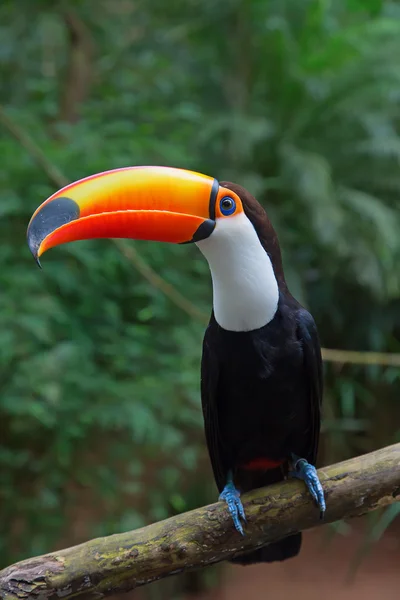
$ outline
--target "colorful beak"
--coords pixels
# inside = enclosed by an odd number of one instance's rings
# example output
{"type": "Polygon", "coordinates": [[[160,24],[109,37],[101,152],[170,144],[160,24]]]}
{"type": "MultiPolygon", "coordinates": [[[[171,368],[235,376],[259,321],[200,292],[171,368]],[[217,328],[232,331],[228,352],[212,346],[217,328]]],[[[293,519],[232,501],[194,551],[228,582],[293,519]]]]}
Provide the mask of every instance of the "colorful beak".
{"type": "Polygon", "coordinates": [[[126,238],[181,243],[200,241],[211,234],[215,226],[215,202],[219,189],[217,180],[199,173],[168,167],[129,167],[105,172],[80,180],[65,187],[48,198],[33,214],[27,230],[27,239],[29,247],[36,260],[47,250],[58,245],[79,240],[95,238],[126,238]]]}

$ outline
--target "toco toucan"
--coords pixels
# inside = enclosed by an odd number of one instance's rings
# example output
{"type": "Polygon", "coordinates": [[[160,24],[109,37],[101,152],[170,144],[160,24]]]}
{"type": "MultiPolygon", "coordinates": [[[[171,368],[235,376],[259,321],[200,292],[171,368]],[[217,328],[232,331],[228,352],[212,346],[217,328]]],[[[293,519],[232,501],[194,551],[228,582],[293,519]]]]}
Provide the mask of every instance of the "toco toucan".
{"type": "MultiPolygon", "coordinates": [[[[204,337],[201,373],[201,393],[207,445],[220,498],[226,502],[236,528],[242,534],[245,515],[240,493],[293,476],[303,479],[323,515],[325,508],[324,494],[315,469],[319,435],[322,392],[322,362],[317,330],[312,316],[290,294],[285,279],[277,236],[265,211],[252,195],[241,186],[182,169],[149,166],[123,168],[97,174],[68,185],[48,198],[32,215],[27,234],[29,247],[36,260],[48,249],[63,243],[90,238],[129,238],[181,243],[194,242],[209,262],[213,287],[213,311],[204,337]]],[[[300,551],[301,533],[295,533],[284,539],[233,559],[242,564],[283,560],[296,555],[300,551]]]]}

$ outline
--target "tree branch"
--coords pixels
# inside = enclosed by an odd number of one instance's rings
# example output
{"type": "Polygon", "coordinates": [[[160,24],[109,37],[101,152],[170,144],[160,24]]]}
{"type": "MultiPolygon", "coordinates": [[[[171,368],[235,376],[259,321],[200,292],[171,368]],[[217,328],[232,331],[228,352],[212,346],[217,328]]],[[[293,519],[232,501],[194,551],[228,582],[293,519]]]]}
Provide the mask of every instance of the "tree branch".
{"type": "Polygon", "coordinates": [[[33,160],[43,171],[49,180],[55,185],[61,188],[68,184],[70,182],[57,167],[50,162],[45,154],[42,150],[29,134],[28,135],[19,124],[9,116],[3,106],[0,104],[0,122],[19,143],[33,160]]]}
{"type": "Polygon", "coordinates": [[[140,274],[155,288],[162,292],[168,298],[179,308],[195,319],[207,325],[211,316],[204,312],[189,300],[172,285],[155,272],[152,268],[137,251],[134,247],[125,243],[119,239],[114,239],[113,241],[120,251],[135,267],[140,274]]]}
{"type": "MultiPolygon", "coordinates": [[[[175,304],[193,318],[207,324],[210,316],[198,308],[192,303],[172,285],[159,276],[135,249],[120,240],[114,239],[113,242],[143,277],[154,287],[159,290],[175,304]]],[[[54,166],[33,139],[13,120],[7,114],[0,104],[0,121],[9,132],[21,145],[42,169],[47,176],[59,189],[71,182],[58,168],[54,166]]],[[[369,351],[353,351],[338,349],[321,348],[323,361],[344,364],[379,365],[400,367],[400,354],[396,353],[373,352],[369,351]]]]}
{"type": "Polygon", "coordinates": [[[248,522],[245,537],[241,537],[234,529],[225,504],[221,502],[197,509],[135,531],[92,540],[80,545],[23,561],[0,571],[0,597],[4,600],[58,600],[102,598],[120,592],[125,592],[153,581],[188,570],[201,568],[229,558],[245,550],[253,549],[297,531],[305,530],[320,524],[360,515],[400,500],[400,443],[366,455],[320,469],[319,475],[325,491],[327,502],[326,518],[321,522],[318,511],[301,481],[290,480],[245,494],[243,500],[248,522]]]}
{"type": "Polygon", "coordinates": [[[69,55],[67,72],[65,78],[65,85],[61,96],[59,120],[62,122],[75,123],[78,119],[78,113],[81,106],[88,96],[92,77],[92,61],[94,46],[89,30],[76,12],[67,4],[62,11],[63,17],[68,34],[69,42],[69,55]]]}
{"type": "Polygon", "coordinates": [[[325,362],[330,362],[342,364],[377,365],[392,367],[400,367],[400,353],[392,353],[368,351],[356,351],[337,349],[321,348],[322,353],[322,357],[325,362]]]}

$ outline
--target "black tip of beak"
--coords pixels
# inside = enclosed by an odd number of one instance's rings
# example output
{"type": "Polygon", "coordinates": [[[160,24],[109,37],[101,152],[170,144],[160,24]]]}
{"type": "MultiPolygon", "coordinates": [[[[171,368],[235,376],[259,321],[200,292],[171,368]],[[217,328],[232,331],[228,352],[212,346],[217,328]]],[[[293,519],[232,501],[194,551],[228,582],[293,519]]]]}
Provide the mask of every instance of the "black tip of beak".
{"type": "Polygon", "coordinates": [[[38,269],[42,269],[42,266],[38,257],[36,256],[35,258],[34,256],[37,266],[40,268],[38,269]]]}
{"type": "Polygon", "coordinates": [[[38,249],[40,245],[40,241],[37,245],[35,238],[31,238],[30,235],[30,228],[29,226],[27,233],[27,241],[29,249],[35,260],[35,261],[39,268],[43,268],[38,257],[38,249]]]}
{"type": "Polygon", "coordinates": [[[27,241],[29,248],[39,267],[41,266],[38,256],[38,251],[43,240],[51,233],[63,225],[71,221],[79,218],[80,214],[80,209],[77,203],[72,199],[65,197],[59,197],[45,204],[37,213],[29,224],[27,232],[27,241]]]}
{"type": "Polygon", "coordinates": [[[39,267],[41,267],[41,265],[38,256],[38,251],[40,244],[40,242],[37,243],[37,239],[36,237],[31,235],[31,228],[29,225],[27,232],[27,241],[29,249],[39,267]]]}

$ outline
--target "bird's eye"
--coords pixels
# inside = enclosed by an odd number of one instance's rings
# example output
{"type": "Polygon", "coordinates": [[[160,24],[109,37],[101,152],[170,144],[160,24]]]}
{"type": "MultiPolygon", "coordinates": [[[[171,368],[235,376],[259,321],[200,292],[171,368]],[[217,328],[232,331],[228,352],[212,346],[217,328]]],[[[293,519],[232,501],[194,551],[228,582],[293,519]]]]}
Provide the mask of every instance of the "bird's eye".
{"type": "Polygon", "coordinates": [[[220,209],[222,214],[226,216],[230,215],[234,213],[236,209],[236,204],[234,200],[230,197],[225,197],[221,199],[220,204],[220,209]]]}

